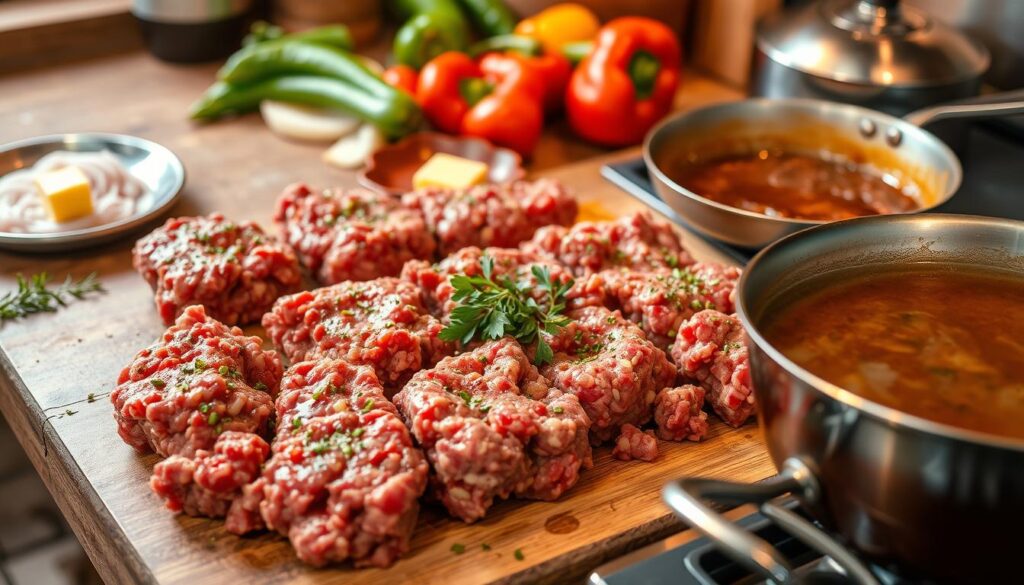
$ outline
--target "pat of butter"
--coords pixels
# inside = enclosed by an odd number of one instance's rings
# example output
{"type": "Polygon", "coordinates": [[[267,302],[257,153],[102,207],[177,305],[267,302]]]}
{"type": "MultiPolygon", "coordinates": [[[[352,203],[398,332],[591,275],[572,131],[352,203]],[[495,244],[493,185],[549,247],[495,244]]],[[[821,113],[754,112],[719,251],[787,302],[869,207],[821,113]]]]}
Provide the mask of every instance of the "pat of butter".
{"type": "Polygon", "coordinates": [[[479,184],[485,181],[490,167],[482,162],[467,159],[444,153],[436,153],[413,174],[413,187],[417,189],[428,187],[464,188],[479,184]]]}
{"type": "Polygon", "coordinates": [[[88,179],[78,167],[68,166],[63,168],[38,175],[34,181],[37,191],[42,198],[45,206],[51,219],[56,222],[65,222],[89,215],[93,213],[93,207],[91,189],[88,179]]]}

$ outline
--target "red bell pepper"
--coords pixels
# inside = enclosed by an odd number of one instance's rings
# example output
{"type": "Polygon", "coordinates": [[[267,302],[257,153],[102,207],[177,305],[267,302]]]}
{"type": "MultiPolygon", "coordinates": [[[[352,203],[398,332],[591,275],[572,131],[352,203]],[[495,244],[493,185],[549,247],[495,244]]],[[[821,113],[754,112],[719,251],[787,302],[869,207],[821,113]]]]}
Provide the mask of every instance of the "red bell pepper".
{"type": "Polygon", "coordinates": [[[623,146],[640,143],[649,129],[671,109],[680,76],[681,49],[674,33],[659,21],[641,17],[625,17],[611,20],[599,32],[592,50],[579,65],[571,77],[566,97],[566,109],[570,125],[579,136],[596,143],[609,146],[623,146]]]}
{"type": "Polygon", "coordinates": [[[390,85],[407,93],[415,98],[418,79],[418,72],[411,67],[402,64],[398,64],[387,68],[382,75],[383,80],[390,85]]]}
{"type": "Polygon", "coordinates": [[[427,63],[421,71],[416,96],[424,113],[434,126],[445,132],[481,137],[497,145],[508,147],[528,157],[539,139],[543,123],[544,79],[537,71],[508,56],[495,54],[488,55],[478,63],[463,53],[445,52],[427,63]]]}
{"type": "Polygon", "coordinates": [[[554,112],[561,108],[564,101],[565,92],[572,70],[572,66],[567,58],[559,54],[545,54],[537,56],[529,56],[513,52],[491,53],[483,57],[481,63],[488,61],[486,68],[493,70],[504,67],[526,67],[533,70],[537,76],[544,81],[544,109],[548,112],[554,112]]]}

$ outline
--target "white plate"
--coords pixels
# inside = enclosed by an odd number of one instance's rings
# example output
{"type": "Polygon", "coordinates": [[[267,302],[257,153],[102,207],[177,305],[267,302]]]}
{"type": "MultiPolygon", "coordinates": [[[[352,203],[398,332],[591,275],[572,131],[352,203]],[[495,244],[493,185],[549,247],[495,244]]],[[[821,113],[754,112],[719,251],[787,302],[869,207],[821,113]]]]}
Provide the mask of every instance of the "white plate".
{"type": "Polygon", "coordinates": [[[133,136],[102,133],[78,133],[37,137],[0,146],[0,177],[12,171],[29,167],[50,152],[61,150],[81,152],[109,151],[124,165],[128,172],[143,182],[153,194],[153,203],[150,208],[125,219],[97,226],[52,233],[24,233],[0,232],[0,248],[29,252],[43,252],[82,248],[113,240],[126,234],[167,210],[177,199],[185,180],[185,169],[178,157],[168,149],[154,142],[133,136]]]}

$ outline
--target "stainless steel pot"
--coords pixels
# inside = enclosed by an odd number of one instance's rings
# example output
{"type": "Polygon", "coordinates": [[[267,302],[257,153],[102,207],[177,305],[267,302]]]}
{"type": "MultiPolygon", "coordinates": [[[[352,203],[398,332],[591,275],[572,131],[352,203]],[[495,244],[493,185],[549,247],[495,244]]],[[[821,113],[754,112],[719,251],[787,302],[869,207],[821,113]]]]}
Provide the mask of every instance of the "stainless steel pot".
{"type": "Polygon", "coordinates": [[[677,114],[664,120],[649,133],[643,146],[645,163],[658,195],[695,229],[710,237],[741,247],[760,248],[790,233],[824,223],[823,221],[775,217],[735,208],[704,198],[673,181],[664,169],[680,157],[712,158],[723,155],[754,152],[772,146],[793,151],[817,153],[826,150],[856,160],[863,160],[885,173],[916,183],[922,190],[920,211],[927,211],[947,201],[961,184],[962,171],[958,158],[940,139],[918,126],[946,118],[998,116],[1024,112],[1023,92],[1001,94],[1005,101],[994,103],[937,106],[911,113],[903,119],[858,106],[808,99],[755,99],[717,104],[677,114]]]}
{"type": "Polygon", "coordinates": [[[930,105],[974,96],[979,93],[982,76],[990,65],[989,53],[983,45],[927,14],[896,0],[823,0],[798,8],[772,14],[759,22],[751,88],[753,95],[778,98],[797,97],[825,99],[865,106],[899,116],[930,105]]]}
{"type": "Polygon", "coordinates": [[[804,520],[771,503],[770,499],[787,492],[797,495],[840,540],[872,560],[945,583],[1007,583],[1019,581],[1019,536],[1024,516],[1024,441],[969,431],[915,417],[856,396],[805,371],[769,344],[759,330],[767,309],[800,296],[791,293],[798,284],[836,269],[887,267],[919,262],[983,266],[1024,275],[1024,222],[967,216],[923,214],[862,218],[834,223],[795,234],[765,249],[753,259],[737,286],[737,311],[747,331],[759,421],[779,476],[761,484],[743,485],[690,477],[667,485],[664,499],[682,519],[711,537],[721,549],[756,572],[781,583],[792,583],[792,571],[782,556],[768,544],[736,528],[706,505],[705,498],[725,503],[755,502],[813,547],[833,556],[859,584],[875,583],[873,576],[832,538],[804,520]]]}

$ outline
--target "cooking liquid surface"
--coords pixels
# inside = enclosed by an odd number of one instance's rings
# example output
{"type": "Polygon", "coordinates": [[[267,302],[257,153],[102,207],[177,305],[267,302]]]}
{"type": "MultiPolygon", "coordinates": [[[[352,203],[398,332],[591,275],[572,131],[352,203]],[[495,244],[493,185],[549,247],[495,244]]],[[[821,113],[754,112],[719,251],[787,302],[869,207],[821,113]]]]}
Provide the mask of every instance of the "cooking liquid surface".
{"type": "Polygon", "coordinates": [[[787,357],[819,377],[867,399],[913,415],[967,429],[1024,439],[1024,278],[928,267],[905,272],[859,275],[840,284],[816,287],[810,294],[778,311],[771,311],[763,329],[766,339],[787,357]]]}
{"type": "Polygon", "coordinates": [[[666,165],[666,172],[675,182],[696,194],[729,206],[770,216],[817,220],[836,220],[861,216],[910,211],[919,207],[917,186],[910,184],[900,186],[893,177],[882,175],[872,168],[839,158],[763,150],[754,153],[694,162],[679,159],[666,165]]]}

